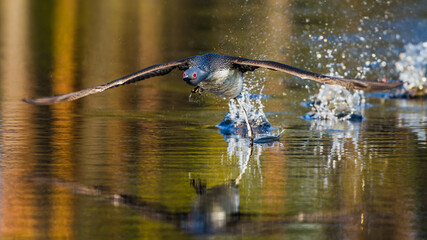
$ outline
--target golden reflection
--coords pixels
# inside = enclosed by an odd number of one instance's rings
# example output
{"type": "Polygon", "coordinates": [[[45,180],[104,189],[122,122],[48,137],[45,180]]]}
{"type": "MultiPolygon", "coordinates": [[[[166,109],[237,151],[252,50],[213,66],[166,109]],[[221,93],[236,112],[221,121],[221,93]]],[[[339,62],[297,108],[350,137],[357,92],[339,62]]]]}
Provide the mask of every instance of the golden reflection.
{"type": "MultiPolygon", "coordinates": [[[[54,10],[53,41],[53,51],[54,67],[52,85],[53,91],[57,93],[73,91],[73,86],[75,83],[75,54],[76,48],[75,43],[75,39],[77,19],[77,3],[73,0],[58,1],[54,10]]],[[[52,122],[52,126],[54,133],[52,137],[52,143],[55,147],[55,159],[61,167],[55,170],[63,177],[68,179],[72,177],[72,163],[70,162],[73,150],[72,148],[73,144],[72,138],[75,130],[73,126],[74,124],[72,114],[72,110],[73,104],[68,103],[56,106],[52,109],[52,113],[55,117],[52,122]],[[63,161],[66,161],[65,165],[63,161]]]]}
{"type": "MultiPolygon", "coordinates": [[[[82,88],[87,88],[113,78],[119,78],[122,74],[121,69],[124,65],[120,60],[121,45],[120,42],[125,17],[125,13],[123,10],[127,3],[125,1],[111,0],[104,0],[102,1],[87,1],[81,2],[82,8],[91,10],[83,12],[79,16],[81,21],[91,24],[85,24],[81,30],[83,46],[79,49],[83,63],[81,83],[82,88]]],[[[81,101],[84,112],[93,114],[93,118],[85,118],[85,121],[81,123],[81,149],[77,149],[78,152],[82,153],[79,157],[85,160],[90,158],[92,162],[86,162],[90,167],[81,170],[80,175],[90,179],[98,179],[105,175],[114,178],[115,174],[114,168],[101,168],[95,166],[103,166],[106,164],[114,164],[121,160],[116,158],[121,152],[113,140],[110,142],[97,142],[97,139],[120,139],[120,134],[122,131],[122,125],[108,119],[107,117],[99,116],[101,112],[108,112],[110,108],[119,105],[118,100],[123,92],[113,90],[109,96],[101,95],[100,97],[88,98],[81,101]],[[95,152],[103,152],[112,157],[104,158],[91,158],[87,155],[95,152]]]]}
{"type": "MultiPolygon", "coordinates": [[[[77,1],[71,0],[64,0],[55,2],[54,10],[53,33],[53,64],[54,66],[52,84],[52,91],[55,93],[69,92],[74,90],[76,66],[75,58],[76,48],[77,8],[77,1]]],[[[75,173],[75,166],[72,159],[73,153],[73,133],[75,132],[73,116],[73,102],[52,107],[52,114],[54,117],[52,121],[52,144],[54,148],[53,159],[54,164],[52,168],[58,177],[70,180],[72,180],[75,173]]],[[[57,193],[52,195],[52,211],[50,221],[50,231],[49,235],[55,237],[59,236],[68,238],[72,237],[73,217],[74,219],[73,198],[71,194],[65,194],[57,193]]]]}
{"type": "Polygon", "coordinates": [[[76,69],[75,56],[76,48],[77,2],[74,0],[62,0],[55,3],[53,29],[53,47],[54,67],[52,87],[54,93],[61,94],[59,93],[69,92],[74,90],[73,86],[74,82],[76,69]]]}
{"type": "MultiPolygon", "coordinates": [[[[262,5],[266,8],[262,11],[269,18],[265,18],[265,36],[261,37],[261,39],[270,39],[264,42],[263,46],[258,47],[258,54],[260,55],[268,53],[269,58],[278,60],[282,62],[286,62],[286,58],[280,51],[281,47],[286,44],[286,36],[291,35],[291,30],[292,24],[282,24],[285,23],[290,23],[289,15],[283,14],[288,6],[289,4],[288,0],[279,1],[275,0],[268,0],[262,5]]],[[[287,203],[285,200],[288,193],[285,191],[287,180],[287,172],[286,170],[287,160],[283,151],[275,151],[271,149],[269,160],[264,162],[263,181],[265,187],[262,188],[262,196],[267,202],[265,211],[267,212],[274,208],[276,212],[284,212],[288,207],[287,203]]],[[[272,84],[265,84],[265,89],[264,93],[269,94],[278,94],[280,93],[276,90],[283,91],[283,89],[277,87],[278,79],[274,79],[274,75],[269,74],[267,78],[273,78],[266,81],[274,83],[272,84]]]]}
{"type": "MultiPolygon", "coordinates": [[[[162,47],[165,40],[164,29],[165,31],[164,19],[165,13],[163,1],[140,1],[136,7],[138,19],[138,37],[137,35],[139,50],[138,63],[141,67],[164,61],[163,56],[162,47]]],[[[139,156],[145,156],[141,160],[138,174],[144,178],[141,184],[142,194],[149,196],[160,194],[162,173],[160,166],[161,159],[157,153],[161,143],[157,138],[152,136],[162,136],[160,124],[156,121],[138,121],[137,125],[140,130],[136,133],[129,132],[130,135],[139,134],[136,137],[140,146],[138,146],[139,156]]],[[[160,96],[162,92],[159,88],[151,87],[139,87],[137,90],[138,97],[136,105],[137,111],[141,114],[150,114],[164,109],[164,96],[160,96]]],[[[153,84],[159,85],[159,81],[154,80],[153,84]]]]}
{"type": "MultiPolygon", "coordinates": [[[[286,10],[290,5],[290,0],[267,0],[263,5],[265,6],[266,16],[268,16],[265,21],[266,30],[265,36],[261,37],[261,39],[268,39],[263,45],[258,48],[259,50],[258,54],[263,55],[267,54],[269,59],[271,59],[286,63],[289,59],[282,49],[289,45],[289,36],[292,36],[293,32],[293,27],[291,16],[286,14],[286,10]]],[[[289,76],[280,76],[268,71],[268,84],[264,84],[264,93],[278,95],[290,90],[286,89],[286,85],[279,85],[283,77],[289,78],[289,76]]]]}
{"type": "Polygon", "coordinates": [[[267,212],[281,213],[286,212],[289,206],[286,201],[286,197],[288,194],[286,190],[287,188],[288,177],[287,168],[287,160],[283,151],[279,151],[273,148],[267,150],[265,154],[269,156],[268,161],[263,161],[263,185],[261,193],[266,202],[264,211],[267,212]]]}
{"type": "Polygon", "coordinates": [[[31,192],[32,188],[25,180],[23,176],[32,171],[34,143],[28,136],[32,136],[31,124],[33,111],[17,100],[23,96],[30,94],[29,87],[33,85],[30,73],[31,67],[31,54],[29,36],[29,7],[30,0],[2,0],[0,9],[2,37],[1,68],[1,111],[1,134],[2,162],[0,179],[1,185],[0,204],[0,239],[3,235],[30,238],[36,234],[37,221],[34,217],[35,207],[34,198],[28,197],[22,198],[22,195],[31,192]]]}

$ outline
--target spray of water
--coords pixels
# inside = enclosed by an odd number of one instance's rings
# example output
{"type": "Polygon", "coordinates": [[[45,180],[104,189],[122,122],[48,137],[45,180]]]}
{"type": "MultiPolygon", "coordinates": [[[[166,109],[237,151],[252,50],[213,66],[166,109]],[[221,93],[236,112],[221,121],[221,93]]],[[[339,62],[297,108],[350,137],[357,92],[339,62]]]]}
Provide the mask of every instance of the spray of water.
{"type": "MultiPolygon", "coordinates": [[[[263,87],[262,86],[258,94],[250,94],[249,92],[253,91],[254,88],[258,87],[258,83],[250,84],[245,84],[244,88],[240,96],[242,105],[247,110],[248,118],[249,122],[253,129],[256,135],[264,134],[268,134],[271,128],[263,109],[264,107],[261,100],[263,95],[262,94],[263,87]]],[[[221,132],[225,135],[233,135],[237,134],[244,135],[247,133],[247,130],[245,122],[244,115],[238,105],[237,101],[233,100],[230,100],[229,105],[229,111],[226,115],[223,120],[218,126],[221,132]]]]}
{"type": "Polygon", "coordinates": [[[318,94],[312,97],[310,105],[312,107],[312,111],[307,114],[303,117],[307,119],[340,120],[362,120],[365,102],[365,98],[362,91],[356,91],[353,93],[346,89],[340,86],[332,85],[322,85],[320,89],[318,94]]]}
{"type": "Polygon", "coordinates": [[[400,53],[399,60],[395,64],[396,69],[399,73],[399,78],[404,82],[403,89],[400,89],[395,95],[395,97],[425,97],[427,94],[427,42],[422,42],[417,44],[406,44],[404,52],[400,53]]]}

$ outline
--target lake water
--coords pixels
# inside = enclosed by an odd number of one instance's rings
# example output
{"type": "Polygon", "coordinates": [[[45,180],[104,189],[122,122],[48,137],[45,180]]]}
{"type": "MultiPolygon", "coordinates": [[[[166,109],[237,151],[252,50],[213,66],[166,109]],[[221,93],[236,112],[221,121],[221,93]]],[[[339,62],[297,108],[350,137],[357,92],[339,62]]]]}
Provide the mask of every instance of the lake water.
{"type": "Polygon", "coordinates": [[[424,0],[396,1],[367,0],[359,2],[353,1],[123,1],[117,0],[58,1],[0,0],[0,239],[198,239],[202,238],[259,239],[427,239],[427,98],[389,98],[400,93],[348,93],[356,100],[357,113],[364,119],[355,121],[303,117],[313,110],[308,103],[316,100],[321,85],[281,73],[259,70],[245,74],[249,113],[265,115],[272,127],[268,133],[272,137],[280,134],[280,140],[250,145],[248,139],[238,130],[224,133],[217,126],[237,105],[210,93],[190,94],[191,88],[182,81],[180,72],[176,70],[168,75],[117,88],[73,102],[47,106],[33,106],[20,101],[25,97],[45,96],[69,92],[105,83],[148,66],[208,52],[252,58],[274,60],[319,73],[375,80],[399,79],[426,84],[427,44],[427,5],[424,0]]]}

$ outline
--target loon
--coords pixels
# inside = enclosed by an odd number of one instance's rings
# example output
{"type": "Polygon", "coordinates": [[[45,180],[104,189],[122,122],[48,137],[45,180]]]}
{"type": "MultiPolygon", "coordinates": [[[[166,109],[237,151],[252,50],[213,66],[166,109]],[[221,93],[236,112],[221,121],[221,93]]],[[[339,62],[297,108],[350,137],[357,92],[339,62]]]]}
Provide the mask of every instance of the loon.
{"type": "Polygon", "coordinates": [[[322,83],[342,86],[346,88],[364,90],[370,91],[375,90],[385,90],[397,87],[404,83],[400,81],[388,82],[382,82],[340,78],[314,73],[274,61],[258,60],[232,56],[225,56],[214,53],[206,53],[208,54],[194,56],[175,61],[154,65],[107,83],[101,85],[70,93],[50,97],[34,98],[24,98],[23,101],[31,104],[42,105],[48,105],[56,103],[71,101],[93,94],[101,92],[119,86],[143,80],[149,78],[169,74],[172,70],[177,68],[183,72],[183,79],[186,83],[195,87],[192,92],[198,92],[204,90],[223,97],[236,99],[244,115],[248,131],[248,136],[253,142],[253,132],[248,120],[246,111],[237,97],[240,95],[243,85],[243,73],[261,68],[288,73],[303,79],[313,80],[322,83]]]}

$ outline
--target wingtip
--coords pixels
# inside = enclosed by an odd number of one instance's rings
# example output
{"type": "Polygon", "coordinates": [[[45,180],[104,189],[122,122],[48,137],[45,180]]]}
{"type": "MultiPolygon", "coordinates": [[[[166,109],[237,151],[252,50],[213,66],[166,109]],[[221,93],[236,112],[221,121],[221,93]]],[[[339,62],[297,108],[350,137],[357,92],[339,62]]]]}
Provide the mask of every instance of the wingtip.
{"type": "Polygon", "coordinates": [[[22,98],[21,100],[26,103],[30,104],[34,104],[34,98],[22,98]]]}
{"type": "Polygon", "coordinates": [[[395,88],[403,85],[405,83],[401,80],[396,80],[392,81],[388,81],[384,83],[387,83],[390,87],[391,88],[395,88]]]}
{"type": "Polygon", "coordinates": [[[403,85],[404,83],[405,82],[401,80],[397,80],[396,83],[396,87],[399,86],[403,85]]]}
{"type": "Polygon", "coordinates": [[[21,100],[26,103],[36,105],[49,105],[53,104],[53,102],[45,100],[47,99],[45,98],[22,98],[21,100]]]}
{"type": "Polygon", "coordinates": [[[377,84],[373,85],[369,90],[373,91],[377,91],[388,90],[396,88],[401,86],[405,83],[403,81],[399,80],[394,80],[390,81],[382,82],[377,82],[377,84]]]}

